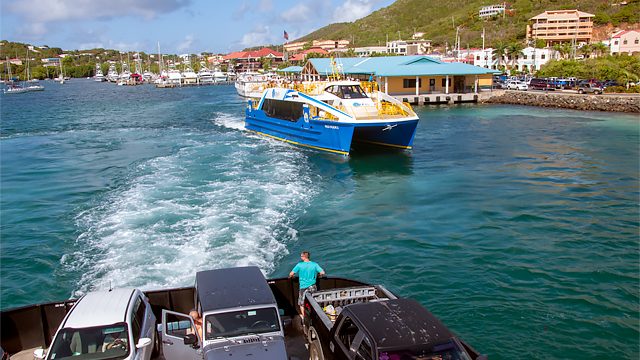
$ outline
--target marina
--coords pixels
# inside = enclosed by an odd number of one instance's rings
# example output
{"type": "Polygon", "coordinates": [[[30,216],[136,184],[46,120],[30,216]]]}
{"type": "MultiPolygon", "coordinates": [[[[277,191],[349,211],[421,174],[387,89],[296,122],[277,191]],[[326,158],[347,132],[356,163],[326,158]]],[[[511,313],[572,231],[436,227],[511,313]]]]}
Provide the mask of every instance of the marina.
{"type": "Polygon", "coordinates": [[[519,358],[524,352],[538,358],[617,357],[634,358],[637,354],[637,202],[639,125],[635,114],[577,111],[506,105],[469,105],[413,107],[420,120],[411,151],[381,152],[356,146],[348,158],[295,146],[253,134],[245,129],[246,98],[239,97],[233,85],[187,87],[162,92],[150,86],[116,87],[84,79],[74,79],[64,84],[45,80],[45,92],[1,97],[2,169],[2,309],[69,298],[97,288],[141,287],[146,290],[192,286],[194,269],[258,265],[269,278],[286,277],[301,250],[309,250],[329,275],[355,279],[372,284],[384,283],[391,291],[420,302],[460,337],[491,358],[519,358]]]}

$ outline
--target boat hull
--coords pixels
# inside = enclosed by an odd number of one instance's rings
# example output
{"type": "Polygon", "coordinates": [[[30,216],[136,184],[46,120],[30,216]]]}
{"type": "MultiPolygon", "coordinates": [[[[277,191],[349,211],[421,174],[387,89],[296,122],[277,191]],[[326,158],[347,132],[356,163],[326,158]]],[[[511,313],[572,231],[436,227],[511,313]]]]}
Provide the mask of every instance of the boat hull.
{"type": "Polygon", "coordinates": [[[354,125],[349,123],[342,123],[334,121],[323,120],[305,119],[303,116],[296,121],[291,121],[274,118],[267,116],[263,110],[246,109],[245,129],[290,143],[325,151],[344,155],[348,155],[350,150],[352,139],[354,132],[354,125]]]}
{"type": "Polygon", "coordinates": [[[353,137],[353,142],[359,142],[402,149],[411,149],[417,126],[419,120],[411,120],[399,122],[374,123],[370,124],[356,124],[353,137]]]}

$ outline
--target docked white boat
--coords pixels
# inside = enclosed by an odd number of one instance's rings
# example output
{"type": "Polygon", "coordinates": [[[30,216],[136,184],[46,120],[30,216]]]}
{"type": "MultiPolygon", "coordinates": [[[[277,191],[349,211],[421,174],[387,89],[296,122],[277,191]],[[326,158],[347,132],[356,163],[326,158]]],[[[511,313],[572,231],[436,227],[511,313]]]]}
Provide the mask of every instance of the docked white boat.
{"type": "Polygon", "coordinates": [[[116,67],[114,63],[111,63],[106,77],[107,81],[112,82],[117,82],[119,75],[116,69],[116,67]]]}
{"type": "Polygon", "coordinates": [[[227,74],[226,74],[218,69],[213,73],[213,75],[214,81],[217,83],[224,82],[228,81],[227,74]]]}
{"type": "Polygon", "coordinates": [[[278,79],[277,75],[272,73],[262,74],[254,72],[247,72],[245,73],[238,74],[235,83],[235,87],[239,95],[246,97],[258,98],[262,96],[263,91],[267,88],[270,81],[274,81],[278,79]]]}
{"type": "Polygon", "coordinates": [[[106,79],[101,69],[101,68],[100,64],[96,64],[96,73],[94,77],[94,81],[98,82],[102,82],[106,81],[106,79]]]}
{"type": "Polygon", "coordinates": [[[203,67],[199,70],[198,75],[199,83],[204,85],[211,84],[214,82],[214,78],[213,74],[208,68],[204,67],[203,67]]]}
{"type": "Polygon", "coordinates": [[[182,75],[180,71],[174,68],[168,70],[167,75],[166,83],[168,84],[181,86],[182,82],[182,75]]]}
{"type": "Polygon", "coordinates": [[[182,80],[183,84],[188,85],[194,85],[198,83],[198,76],[193,69],[190,66],[186,68],[182,74],[182,80]]]}

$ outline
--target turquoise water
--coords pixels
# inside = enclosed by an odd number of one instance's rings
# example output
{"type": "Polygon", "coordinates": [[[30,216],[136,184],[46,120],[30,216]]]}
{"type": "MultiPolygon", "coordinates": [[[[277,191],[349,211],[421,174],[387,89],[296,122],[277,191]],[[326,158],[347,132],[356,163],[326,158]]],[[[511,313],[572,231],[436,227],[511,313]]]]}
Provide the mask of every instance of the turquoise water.
{"type": "Polygon", "coordinates": [[[510,106],[463,106],[447,108],[417,107],[421,120],[411,153],[355,153],[348,159],[294,147],[243,131],[243,102],[230,86],[172,89],[121,86],[74,79],[63,85],[45,82],[45,92],[1,97],[0,183],[1,189],[1,308],[62,299],[93,289],[117,286],[161,287],[191,285],[197,270],[236,265],[256,264],[270,276],[285,276],[298,259],[299,251],[308,249],[329,274],[384,284],[399,294],[419,300],[465,340],[493,359],[567,359],[638,358],[640,329],[639,167],[640,121],[637,115],[581,112],[510,106]]]}

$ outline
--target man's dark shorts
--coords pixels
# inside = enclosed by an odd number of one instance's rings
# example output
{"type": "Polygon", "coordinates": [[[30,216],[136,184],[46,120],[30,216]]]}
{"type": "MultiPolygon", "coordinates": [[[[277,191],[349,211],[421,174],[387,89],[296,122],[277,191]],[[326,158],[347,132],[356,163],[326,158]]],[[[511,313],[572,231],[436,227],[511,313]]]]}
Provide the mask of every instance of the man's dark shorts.
{"type": "Polygon", "coordinates": [[[317,289],[316,285],[313,285],[303,289],[299,289],[298,305],[302,306],[303,304],[304,306],[304,297],[306,292],[308,292],[312,293],[316,291],[317,291],[317,289]]]}

